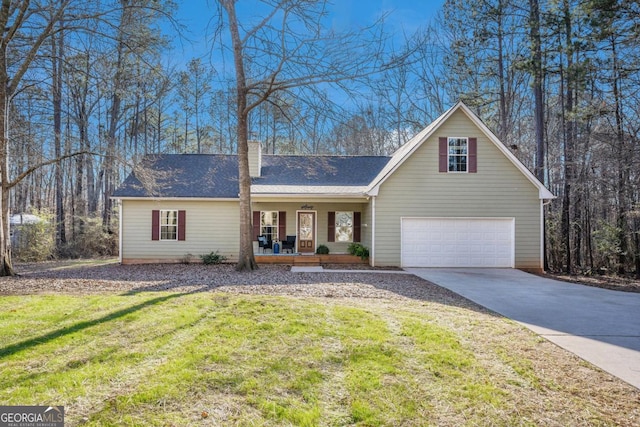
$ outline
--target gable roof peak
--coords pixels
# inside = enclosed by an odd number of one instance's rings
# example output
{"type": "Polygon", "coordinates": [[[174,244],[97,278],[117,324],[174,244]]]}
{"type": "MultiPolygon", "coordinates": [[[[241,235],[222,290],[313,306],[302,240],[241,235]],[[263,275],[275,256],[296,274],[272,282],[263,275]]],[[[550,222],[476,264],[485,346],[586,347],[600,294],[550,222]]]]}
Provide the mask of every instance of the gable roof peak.
{"type": "Polygon", "coordinates": [[[445,122],[457,111],[461,110],[478,128],[514,165],[539,191],[539,198],[545,200],[554,199],[555,197],[533,174],[516,156],[512,154],[497,137],[471,109],[460,99],[450,108],[442,114],[435,120],[412,138],[395,152],[391,159],[383,169],[370,184],[366,192],[373,195],[377,194],[378,188],[389,176],[395,172],[402,163],[439,129],[441,125],[445,122]]]}

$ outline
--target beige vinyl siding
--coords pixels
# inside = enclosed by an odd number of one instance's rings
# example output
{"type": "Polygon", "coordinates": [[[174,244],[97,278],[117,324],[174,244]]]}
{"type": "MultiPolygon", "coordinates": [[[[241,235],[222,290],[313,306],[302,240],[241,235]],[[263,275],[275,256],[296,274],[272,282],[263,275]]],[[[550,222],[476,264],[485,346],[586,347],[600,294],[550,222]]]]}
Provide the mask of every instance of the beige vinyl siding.
{"type": "Polygon", "coordinates": [[[237,202],[229,201],[191,201],[187,200],[166,201],[158,200],[122,200],[122,262],[151,260],[166,261],[180,261],[188,254],[192,254],[197,261],[199,255],[216,251],[232,260],[236,260],[239,250],[239,206],[237,202]],[[186,235],[184,241],[151,241],[151,234],[152,210],[186,210],[186,235]]]}
{"type": "MultiPolygon", "coordinates": [[[[369,224],[367,213],[368,202],[359,203],[347,202],[340,202],[340,198],[335,201],[327,202],[325,201],[316,203],[311,200],[309,201],[293,203],[253,202],[253,211],[286,211],[286,235],[297,235],[297,212],[302,210],[302,206],[313,206],[313,209],[303,209],[316,212],[316,247],[321,244],[326,245],[332,254],[346,254],[349,243],[327,241],[328,233],[328,212],[333,211],[347,211],[362,212],[361,220],[362,224],[369,224]]],[[[369,227],[361,226],[361,240],[370,242],[371,239],[369,227]]]]}
{"type": "Polygon", "coordinates": [[[400,266],[400,217],[482,217],[515,218],[515,268],[540,268],[540,202],[537,188],[508,160],[462,111],[458,110],[393,173],[381,186],[376,202],[376,265],[400,266]],[[442,137],[478,137],[477,158],[477,173],[438,173],[438,138],[442,137]]]}

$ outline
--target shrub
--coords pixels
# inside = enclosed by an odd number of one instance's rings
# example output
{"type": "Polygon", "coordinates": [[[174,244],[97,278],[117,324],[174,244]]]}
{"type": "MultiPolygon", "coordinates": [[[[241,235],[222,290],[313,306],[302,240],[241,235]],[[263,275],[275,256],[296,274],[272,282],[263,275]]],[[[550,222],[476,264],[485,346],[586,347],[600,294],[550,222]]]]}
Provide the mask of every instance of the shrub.
{"type": "MultiPolygon", "coordinates": [[[[65,247],[60,249],[60,255],[69,258],[87,258],[116,255],[118,250],[118,237],[117,233],[109,232],[103,227],[101,218],[91,217],[79,217],[74,217],[74,226],[72,239],[68,241],[65,247]]],[[[117,225],[111,228],[117,231],[117,225]]]]}
{"type": "Polygon", "coordinates": [[[219,264],[227,260],[227,257],[223,255],[218,254],[218,253],[217,249],[215,252],[212,252],[208,254],[200,255],[200,257],[204,264],[208,265],[219,264]]]}
{"type": "Polygon", "coordinates": [[[13,250],[16,260],[24,262],[34,262],[45,261],[54,258],[55,252],[55,223],[52,215],[45,211],[34,213],[42,220],[38,222],[23,224],[15,228],[16,237],[15,246],[13,250]]]}
{"type": "Polygon", "coordinates": [[[316,251],[316,254],[329,254],[329,248],[325,245],[319,245],[316,251]]]}
{"type": "Polygon", "coordinates": [[[351,243],[348,248],[348,252],[352,255],[358,256],[363,260],[369,257],[369,249],[365,247],[359,243],[351,243]]]}
{"type": "Polygon", "coordinates": [[[621,230],[620,228],[605,221],[600,221],[592,234],[594,243],[597,250],[596,265],[600,267],[599,269],[605,269],[613,271],[617,271],[620,266],[618,262],[619,257],[622,252],[621,246],[621,230]]]}

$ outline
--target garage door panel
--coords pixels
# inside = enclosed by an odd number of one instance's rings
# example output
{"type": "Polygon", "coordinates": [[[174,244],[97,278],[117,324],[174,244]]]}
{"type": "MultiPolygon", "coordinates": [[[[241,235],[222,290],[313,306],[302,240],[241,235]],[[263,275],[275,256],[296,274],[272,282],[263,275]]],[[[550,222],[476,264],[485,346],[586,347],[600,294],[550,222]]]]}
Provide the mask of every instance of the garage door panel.
{"type": "Polygon", "coordinates": [[[514,218],[403,218],[401,235],[402,265],[406,267],[513,267],[515,242],[514,235],[514,218]]]}

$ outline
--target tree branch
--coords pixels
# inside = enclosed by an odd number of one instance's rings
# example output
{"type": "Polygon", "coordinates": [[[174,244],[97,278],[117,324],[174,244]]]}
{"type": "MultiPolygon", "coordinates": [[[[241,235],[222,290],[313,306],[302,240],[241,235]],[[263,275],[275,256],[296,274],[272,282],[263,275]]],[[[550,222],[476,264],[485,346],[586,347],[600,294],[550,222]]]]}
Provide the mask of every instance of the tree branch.
{"type": "Polygon", "coordinates": [[[42,162],[30,167],[21,173],[13,180],[9,182],[6,188],[11,189],[23,180],[23,179],[36,170],[49,165],[59,162],[68,158],[71,158],[80,155],[86,154],[99,155],[99,153],[92,152],[88,151],[80,151],[60,156],[60,157],[42,162]]]}

